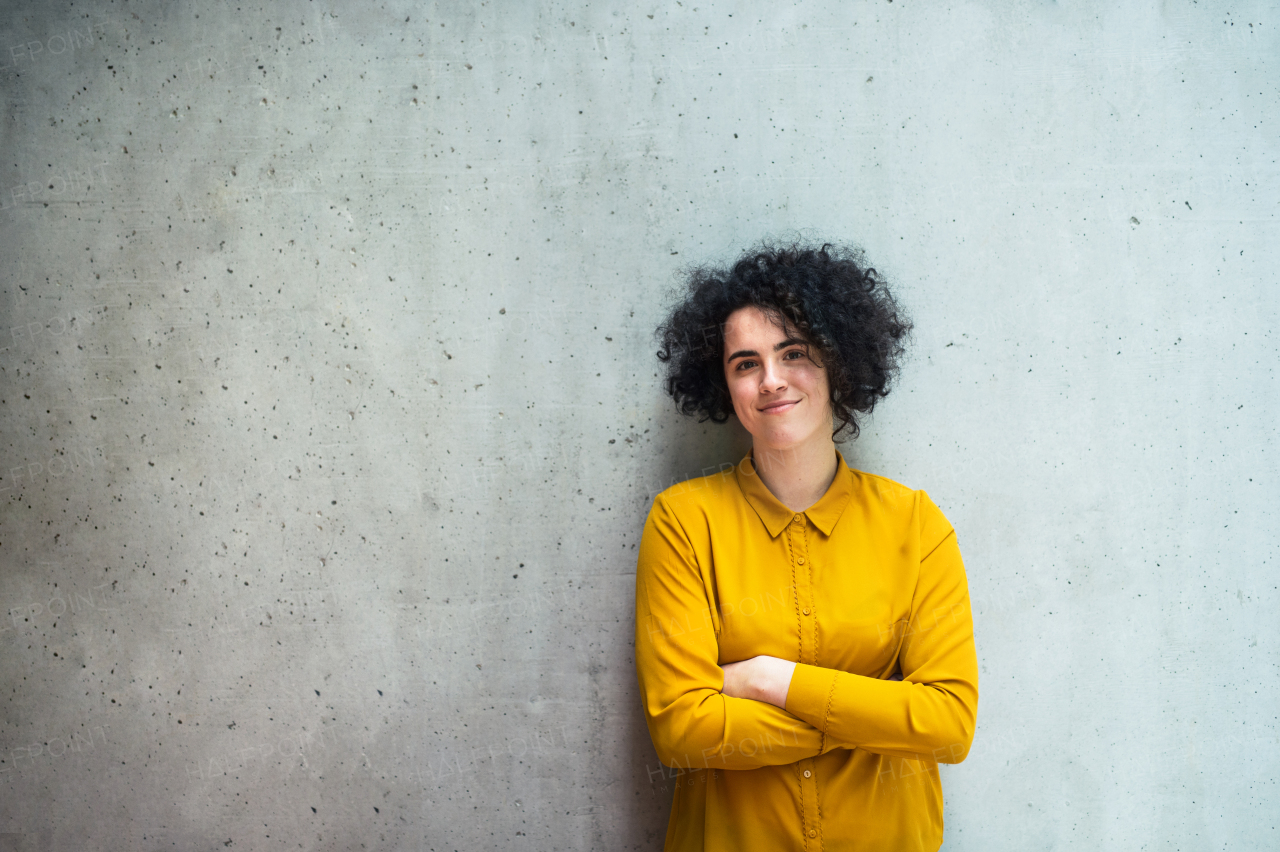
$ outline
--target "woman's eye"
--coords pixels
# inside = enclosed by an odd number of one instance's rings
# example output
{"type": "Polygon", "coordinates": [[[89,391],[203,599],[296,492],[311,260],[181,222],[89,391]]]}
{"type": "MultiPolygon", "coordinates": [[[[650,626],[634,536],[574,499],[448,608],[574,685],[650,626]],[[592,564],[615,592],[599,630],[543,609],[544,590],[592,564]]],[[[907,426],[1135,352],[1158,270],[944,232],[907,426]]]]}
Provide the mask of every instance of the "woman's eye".
{"type": "Polygon", "coordinates": [[[791,360],[796,360],[789,356],[795,355],[799,357],[804,357],[804,353],[800,350],[789,350],[784,357],[791,360]]]}
{"type": "Polygon", "coordinates": [[[738,363],[737,369],[741,370],[749,368],[754,366],[756,362],[745,360],[738,363]]]}

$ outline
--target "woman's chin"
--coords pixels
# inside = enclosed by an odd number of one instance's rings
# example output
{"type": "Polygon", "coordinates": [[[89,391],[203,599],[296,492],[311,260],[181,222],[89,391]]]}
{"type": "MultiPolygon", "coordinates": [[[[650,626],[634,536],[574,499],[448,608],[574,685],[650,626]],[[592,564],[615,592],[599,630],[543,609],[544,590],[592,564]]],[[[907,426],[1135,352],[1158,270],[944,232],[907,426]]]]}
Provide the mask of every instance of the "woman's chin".
{"type": "Polygon", "coordinates": [[[814,440],[821,440],[820,435],[831,434],[824,424],[815,425],[807,423],[803,424],[798,423],[784,424],[780,423],[772,426],[756,424],[761,427],[756,432],[752,432],[753,446],[765,451],[781,453],[796,449],[814,440]]]}
{"type": "Polygon", "coordinates": [[[796,435],[793,430],[781,429],[763,430],[758,434],[753,435],[753,446],[767,452],[781,453],[794,449],[803,443],[803,437],[796,435]]]}

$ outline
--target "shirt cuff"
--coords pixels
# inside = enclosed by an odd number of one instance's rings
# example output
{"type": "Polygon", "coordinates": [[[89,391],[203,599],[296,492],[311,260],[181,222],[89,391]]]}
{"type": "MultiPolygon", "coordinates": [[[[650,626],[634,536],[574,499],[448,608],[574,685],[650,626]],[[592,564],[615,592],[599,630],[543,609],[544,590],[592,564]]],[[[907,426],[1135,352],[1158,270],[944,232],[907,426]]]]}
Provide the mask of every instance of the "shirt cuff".
{"type": "Polygon", "coordinates": [[[798,663],[795,667],[785,702],[786,711],[826,733],[831,700],[838,670],[798,663]]]}

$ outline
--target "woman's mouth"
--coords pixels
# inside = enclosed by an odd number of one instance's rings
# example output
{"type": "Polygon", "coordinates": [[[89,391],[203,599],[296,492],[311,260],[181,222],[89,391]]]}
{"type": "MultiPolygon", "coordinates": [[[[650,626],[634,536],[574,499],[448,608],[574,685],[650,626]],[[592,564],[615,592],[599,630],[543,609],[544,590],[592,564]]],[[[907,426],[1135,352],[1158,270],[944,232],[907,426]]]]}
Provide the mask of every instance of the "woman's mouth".
{"type": "Polygon", "coordinates": [[[763,414],[780,414],[789,411],[797,405],[800,400],[788,400],[772,403],[760,409],[763,414]]]}

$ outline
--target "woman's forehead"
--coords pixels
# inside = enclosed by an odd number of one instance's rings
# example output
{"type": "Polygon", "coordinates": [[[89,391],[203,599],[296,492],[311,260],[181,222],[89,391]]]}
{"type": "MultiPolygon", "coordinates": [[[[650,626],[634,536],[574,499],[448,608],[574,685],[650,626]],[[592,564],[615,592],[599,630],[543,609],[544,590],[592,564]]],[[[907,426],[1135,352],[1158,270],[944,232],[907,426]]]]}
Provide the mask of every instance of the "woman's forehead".
{"type": "Polygon", "coordinates": [[[750,337],[782,340],[785,333],[781,315],[778,311],[764,309],[754,305],[748,305],[734,311],[726,319],[723,325],[723,334],[726,341],[732,338],[750,337]]]}

